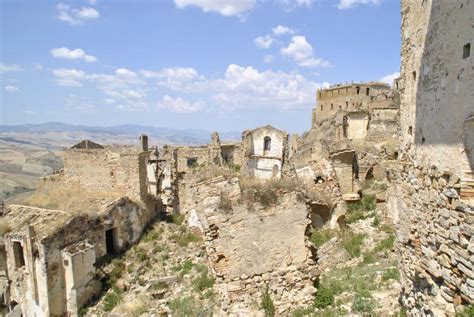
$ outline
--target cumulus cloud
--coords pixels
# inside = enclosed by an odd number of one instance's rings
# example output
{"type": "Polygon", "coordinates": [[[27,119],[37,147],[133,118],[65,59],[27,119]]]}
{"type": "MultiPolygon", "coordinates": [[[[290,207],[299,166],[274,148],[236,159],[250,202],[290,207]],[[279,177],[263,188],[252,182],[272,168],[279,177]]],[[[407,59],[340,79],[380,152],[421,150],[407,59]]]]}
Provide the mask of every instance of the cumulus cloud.
{"type": "Polygon", "coordinates": [[[304,7],[308,8],[311,7],[314,1],[315,0],[280,0],[280,2],[284,7],[286,11],[291,11],[296,9],[300,7],[304,7]]]}
{"type": "Polygon", "coordinates": [[[281,54],[292,58],[299,66],[306,67],[325,67],[329,66],[329,62],[320,58],[316,58],[314,55],[313,48],[307,41],[305,37],[300,35],[292,36],[291,42],[287,46],[280,49],[281,54]]]}
{"type": "Polygon", "coordinates": [[[6,73],[9,72],[18,72],[23,71],[23,69],[20,65],[14,64],[6,64],[0,63],[0,74],[6,73]]]}
{"type": "Polygon", "coordinates": [[[11,85],[6,85],[4,88],[5,91],[10,92],[15,92],[19,91],[19,88],[15,86],[11,85]]]}
{"type": "Polygon", "coordinates": [[[348,9],[355,7],[359,5],[367,5],[369,4],[374,5],[378,5],[380,4],[380,0],[340,0],[338,4],[337,3],[337,8],[341,10],[348,9]]]}
{"type": "Polygon", "coordinates": [[[87,73],[78,69],[68,69],[62,68],[53,70],[54,77],[58,85],[65,86],[79,87],[87,83],[94,86],[104,94],[101,101],[102,104],[114,105],[116,110],[145,111],[151,111],[155,110],[188,113],[200,111],[226,111],[242,108],[269,108],[276,109],[309,108],[314,105],[314,92],[323,85],[310,80],[297,73],[268,70],[261,71],[251,66],[242,66],[234,64],[230,64],[221,76],[207,78],[199,73],[196,69],[188,67],[179,67],[165,68],[158,70],[141,70],[137,72],[124,68],[119,68],[111,73],[87,73]]]}
{"type": "Polygon", "coordinates": [[[58,19],[62,21],[67,22],[72,25],[80,25],[91,19],[96,19],[100,17],[100,13],[96,9],[89,7],[83,7],[79,9],[75,8],[70,8],[70,6],[62,2],[60,2],[56,7],[58,14],[58,19]]]}
{"type": "Polygon", "coordinates": [[[55,78],[55,80],[59,86],[80,87],[82,86],[82,81],[86,79],[86,74],[81,70],[61,68],[59,69],[55,69],[53,70],[53,74],[55,78]]]}
{"type": "Polygon", "coordinates": [[[215,12],[220,14],[224,16],[235,16],[242,17],[244,13],[245,13],[253,9],[256,3],[256,0],[174,0],[176,6],[181,9],[190,6],[195,6],[200,8],[205,12],[215,12]]]}
{"type": "Polygon", "coordinates": [[[260,48],[267,49],[273,44],[274,40],[270,35],[265,35],[267,36],[260,36],[254,39],[254,42],[256,46],[260,48]]]}
{"type": "Polygon", "coordinates": [[[164,109],[168,110],[172,112],[183,113],[189,113],[196,112],[202,109],[203,105],[201,102],[190,102],[180,97],[175,98],[168,96],[170,95],[165,95],[162,99],[155,107],[159,109],[164,109]]]}
{"type": "Polygon", "coordinates": [[[386,83],[390,85],[392,85],[394,80],[400,76],[400,73],[398,72],[396,72],[385,76],[380,79],[380,81],[386,83]]]}
{"type": "Polygon", "coordinates": [[[60,47],[62,48],[53,48],[51,51],[51,55],[56,58],[69,59],[81,59],[87,62],[88,63],[92,63],[97,61],[97,58],[94,56],[86,54],[83,50],[78,48],[73,50],[71,50],[65,47],[60,47]]]}
{"type": "Polygon", "coordinates": [[[273,28],[272,29],[273,34],[277,36],[287,34],[294,34],[295,32],[294,30],[286,26],[279,25],[273,28]]]}

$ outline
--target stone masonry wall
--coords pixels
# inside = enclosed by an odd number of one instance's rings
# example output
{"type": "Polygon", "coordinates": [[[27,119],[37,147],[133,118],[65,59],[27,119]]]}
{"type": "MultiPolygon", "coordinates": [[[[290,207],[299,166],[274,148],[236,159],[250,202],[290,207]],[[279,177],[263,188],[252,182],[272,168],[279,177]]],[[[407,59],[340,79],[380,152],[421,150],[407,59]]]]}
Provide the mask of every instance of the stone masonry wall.
{"type": "Polygon", "coordinates": [[[401,152],[399,156],[399,174],[392,187],[389,202],[393,213],[399,220],[399,229],[397,233],[401,263],[402,302],[411,316],[429,315],[442,316],[452,316],[466,305],[474,303],[474,216],[473,201],[470,194],[474,185],[472,178],[472,159],[468,158],[473,144],[464,136],[471,132],[466,131],[466,121],[473,116],[474,84],[474,60],[472,54],[466,56],[466,45],[474,42],[474,2],[467,0],[454,1],[428,0],[417,2],[402,0],[402,55],[400,100],[401,132],[401,152]]]}
{"type": "Polygon", "coordinates": [[[310,224],[309,213],[305,203],[298,198],[296,193],[288,193],[280,197],[277,205],[264,209],[259,203],[239,204],[240,188],[237,178],[225,179],[221,177],[194,185],[190,189],[194,198],[186,207],[190,216],[190,222],[202,228],[205,236],[206,249],[211,261],[211,266],[217,278],[216,289],[222,301],[223,309],[232,314],[240,313],[252,314],[252,304],[259,299],[268,284],[270,295],[275,303],[277,314],[288,314],[290,310],[310,303],[316,290],[312,282],[316,277],[316,272],[311,271],[314,264],[305,234],[306,229],[310,224]],[[225,199],[232,201],[232,210],[222,207],[225,199]]]}

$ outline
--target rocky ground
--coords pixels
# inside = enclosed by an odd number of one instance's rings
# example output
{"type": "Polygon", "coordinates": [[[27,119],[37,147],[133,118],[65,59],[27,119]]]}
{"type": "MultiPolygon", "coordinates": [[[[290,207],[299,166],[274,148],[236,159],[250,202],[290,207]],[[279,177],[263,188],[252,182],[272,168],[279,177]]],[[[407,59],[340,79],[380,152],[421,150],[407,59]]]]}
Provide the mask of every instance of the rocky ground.
{"type": "Polygon", "coordinates": [[[182,223],[182,219],[175,218],[174,223],[160,222],[154,223],[138,244],[134,246],[119,258],[115,259],[102,269],[102,275],[109,288],[98,301],[91,307],[85,309],[81,312],[86,316],[198,316],[210,315],[219,306],[213,291],[214,279],[209,271],[204,245],[200,234],[193,233],[182,223]]]}

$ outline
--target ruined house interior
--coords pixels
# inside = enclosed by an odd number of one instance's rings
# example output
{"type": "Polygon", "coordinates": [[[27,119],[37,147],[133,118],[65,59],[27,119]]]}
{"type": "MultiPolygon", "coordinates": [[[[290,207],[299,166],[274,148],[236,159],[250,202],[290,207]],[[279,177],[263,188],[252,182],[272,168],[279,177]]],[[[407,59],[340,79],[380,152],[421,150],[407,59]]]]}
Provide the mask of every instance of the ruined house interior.
{"type": "Polygon", "coordinates": [[[317,91],[310,130],[301,136],[293,135],[268,125],[244,131],[240,142],[221,141],[218,133],[212,133],[209,145],[150,147],[147,135],[139,136],[139,146],[104,146],[86,139],[64,151],[64,169],[39,181],[37,192],[46,196],[60,188],[73,195],[84,195],[82,210],[67,207],[61,210],[24,205],[3,205],[1,219],[10,226],[0,239],[0,294],[4,312],[11,316],[80,316],[80,310],[104,292],[96,276],[102,265],[139,242],[149,224],[168,215],[183,214],[186,225],[202,235],[218,298],[227,305],[220,313],[233,314],[233,306],[249,309],[264,284],[275,300],[277,315],[289,315],[292,309],[311,303],[318,292],[318,277],[339,255],[331,250],[334,239],[319,249],[309,242],[308,232],[327,229],[341,231],[348,225],[348,210],[370,192],[385,209],[384,216],[396,229],[396,251],[399,259],[400,279],[399,299],[407,314],[413,316],[451,316],[474,303],[474,89],[474,62],[471,50],[473,39],[473,23],[474,1],[423,1],[423,6],[402,0],[402,63],[400,77],[391,86],[376,82],[334,85],[317,91]],[[240,202],[249,195],[258,196],[258,190],[246,191],[242,178],[253,179],[265,185],[280,179],[290,184],[305,184],[307,190],[283,189],[275,199],[279,203],[268,208],[260,201],[240,202]],[[230,212],[222,212],[224,200],[233,204],[230,212]],[[438,24],[452,25],[439,31],[438,24]],[[455,112],[445,104],[457,104],[455,112]],[[291,280],[274,276],[292,276],[291,280]]]}

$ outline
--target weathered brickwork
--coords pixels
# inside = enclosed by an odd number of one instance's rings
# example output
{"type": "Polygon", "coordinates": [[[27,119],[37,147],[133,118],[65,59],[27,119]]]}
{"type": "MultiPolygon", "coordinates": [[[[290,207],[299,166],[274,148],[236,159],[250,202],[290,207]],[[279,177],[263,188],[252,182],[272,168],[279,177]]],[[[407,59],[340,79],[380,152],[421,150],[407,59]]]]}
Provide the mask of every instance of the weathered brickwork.
{"type": "Polygon", "coordinates": [[[399,220],[398,240],[401,257],[402,285],[402,302],[411,316],[421,315],[450,316],[461,310],[462,306],[474,303],[474,213],[472,195],[473,162],[470,156],[473,147],[472,138],[472,126],[466,124],[474,114],[474,67],[473,56],[467,57],[463,48],[468,43],[474,43],[474,1],[451,1],[429,0],[417,2],[402,0],[402,60],[400,86],[401,114],[401,151],[399,159],[398,178],[394,183],[390,206],[399,220]]]}

